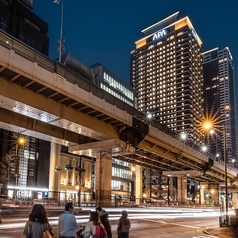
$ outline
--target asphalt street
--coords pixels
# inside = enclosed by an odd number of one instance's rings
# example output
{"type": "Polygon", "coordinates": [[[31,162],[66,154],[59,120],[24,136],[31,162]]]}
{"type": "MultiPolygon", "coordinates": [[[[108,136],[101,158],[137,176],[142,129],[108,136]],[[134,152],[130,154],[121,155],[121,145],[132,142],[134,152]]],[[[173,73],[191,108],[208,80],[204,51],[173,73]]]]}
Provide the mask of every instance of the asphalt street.
{"type": "MultiPolygon", "coordinates": [[[[179,238],[191,238],[214,237],[218,237],[219,234],[214,236],[204,233],[205,228],[219,228],[218,220],[219,212],[214,210],[192,209],[180,209],[160,208],[150,209],[144,208],[142,209],[127,209],[129,213],[129,217],[132,225],[130,233],[130,238],[155,238],[153,237],[168,238],[174,237],[179,238]]],[[[0,238],[12,238],[21,237],[24,225],[27,219],[28,214],[20,216],[20,214],[15,216],[5,215],[3,218],[4,223],[0,228],[0,238]]],[[[117,238],[116,229],[118,220],[120,216],[121,209],[115,210],[108,209],[110,214],[110,220],[112,227],[113,238],[117,238]]],[[[76,216],[78,223],[83,225],[88,221],[89,215],[89,210],[84,210],[84,211],[76,213],[76,216]]],[[[49,218],[51,225],[53,226],[56,237],[57,237],[57,221],[58,215],[52,214],[49,218]]],[[[57,213],[63,212],[61,210],[57,213]]]]}

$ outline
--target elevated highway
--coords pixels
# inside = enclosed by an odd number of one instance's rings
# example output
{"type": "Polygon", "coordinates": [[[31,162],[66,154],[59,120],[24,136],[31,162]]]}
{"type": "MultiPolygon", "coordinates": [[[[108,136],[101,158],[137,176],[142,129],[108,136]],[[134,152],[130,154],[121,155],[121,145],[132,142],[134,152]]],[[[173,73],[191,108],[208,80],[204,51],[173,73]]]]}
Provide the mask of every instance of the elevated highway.
{"type": "MultiPolygon", "coordinates": [[[[161,125],[148,125],[143,119],[143,115],[138,111],[97,87],[91,82],[73,73],[63,65],[51,60],[0,31],[0,127],[9,130],[68,146],[70,151],[77,154],[96,157],[96,153],[100,151],[111,151],[114,157],[149,168],[156,169],[167,172],[193,171],[192,176],[199,181],[209,181],[220,182],[224,181],[224,165],[218,161],[212,160],[206,155],[201,153],[198,148],[191,147],[178,140],[177,135],[161,125]]],[[[228,179],[232,181],[236,178],[238,172],[228,167],[228,179]]]]}

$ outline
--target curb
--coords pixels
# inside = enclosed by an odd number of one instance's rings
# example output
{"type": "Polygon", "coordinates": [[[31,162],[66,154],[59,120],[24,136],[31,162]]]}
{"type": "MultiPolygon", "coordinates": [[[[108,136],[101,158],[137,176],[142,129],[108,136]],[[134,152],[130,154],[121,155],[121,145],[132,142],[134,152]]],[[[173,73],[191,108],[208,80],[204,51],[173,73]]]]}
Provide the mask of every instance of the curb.
{"type": "Polygon", "coordinates": [[[233,234],[227,235],[223,234],[222,235],[220,231],[222,230],[218,227],[219,228],[212,228],[206,227],[205,229],[204,227],[203,233],[210,236],[216,236],[222,238],[233,238],[233,234]],[[206,230],[208,229],[211,229],[211,231],[206,230]],[[214,229],[214,233],[213,231],[214,229]]]}

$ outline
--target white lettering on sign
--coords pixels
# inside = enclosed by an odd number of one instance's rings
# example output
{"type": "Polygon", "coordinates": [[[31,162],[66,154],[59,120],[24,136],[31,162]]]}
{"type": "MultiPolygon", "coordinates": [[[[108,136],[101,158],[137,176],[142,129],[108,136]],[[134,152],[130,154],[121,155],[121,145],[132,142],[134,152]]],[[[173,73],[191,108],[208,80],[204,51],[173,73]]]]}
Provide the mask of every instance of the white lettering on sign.
{"type": "Polygon", "coordinates": [[[166,33],[165,29],[164,28],[163,30],[161,30],[157,32],[153,35],[153,40],[157,40],[158,39],[167,34],[166,33]]]}

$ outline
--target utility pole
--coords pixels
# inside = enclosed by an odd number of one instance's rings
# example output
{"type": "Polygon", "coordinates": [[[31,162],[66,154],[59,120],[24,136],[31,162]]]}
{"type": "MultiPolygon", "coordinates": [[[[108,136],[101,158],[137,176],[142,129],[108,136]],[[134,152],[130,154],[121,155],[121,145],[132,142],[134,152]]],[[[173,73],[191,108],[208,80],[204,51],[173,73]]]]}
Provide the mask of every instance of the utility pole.
{"type": "Polygon", "coordinates": [[[75,169],[78,170],[79,176],[79,182],[78,197],[78,207],[80,207],[81,203],[81,189],[82,179],[82,175],[85,171],[85,170],[83,167],[82,169],[81,158],[80,156],[79,167],[75,169]]]}
{"type": "Polygon", "coordinates": [[[55,0],[52,2],[55,4],[59,4],[60,2],[61,1],[62,6],[61,11],[61,15],[60,30],[60,37],[58,41],[59,45],[58,47],[59,57],[59,63],[61,63],[62,56],[62,52],[66,49],[65,48],[63,45],[65,41],[65,39],[63,37],[63,21],[64,9],[64,5],[63,0],[55,0]]]}

